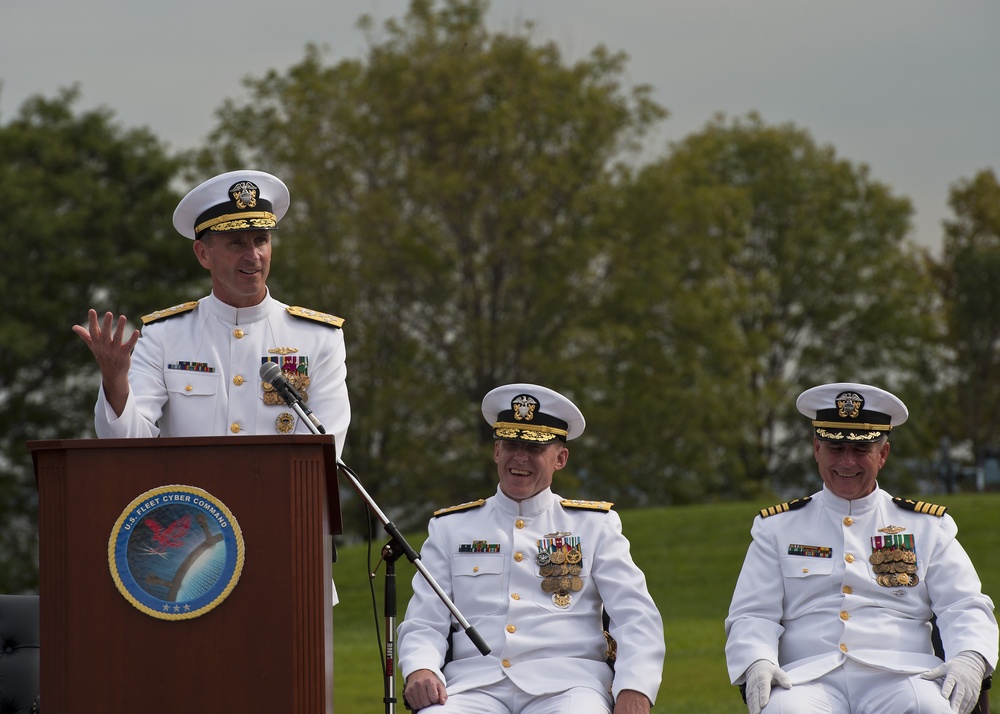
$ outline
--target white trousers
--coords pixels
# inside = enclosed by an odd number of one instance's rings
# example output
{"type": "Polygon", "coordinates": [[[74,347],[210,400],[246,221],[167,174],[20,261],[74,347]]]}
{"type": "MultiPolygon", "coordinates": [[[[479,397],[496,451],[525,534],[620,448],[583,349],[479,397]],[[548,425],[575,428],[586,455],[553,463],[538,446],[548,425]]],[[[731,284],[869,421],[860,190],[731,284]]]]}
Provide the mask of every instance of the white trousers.
{"type": "Polygon", "coordinates": [[[882,670],[847,660],[842,666],[812,681],[795,685],[789,691],[777,686],[772,689],[770,699],[762,714],[953,714],[949,702],[941,695],[941,680],[923,680],[920,676],[882,670]]]}
{"type": "Polygon", "coordinates": [[[421,709],[419,714],[612,714],[612,701],[610,695],[587,687],[577,687],[559,693],[539,695],[529,694],[516,687],[511,680],[504,678],[499,682],[476,689],[449,695],[447,702],[442,705],[435,705],[421,709]]]}

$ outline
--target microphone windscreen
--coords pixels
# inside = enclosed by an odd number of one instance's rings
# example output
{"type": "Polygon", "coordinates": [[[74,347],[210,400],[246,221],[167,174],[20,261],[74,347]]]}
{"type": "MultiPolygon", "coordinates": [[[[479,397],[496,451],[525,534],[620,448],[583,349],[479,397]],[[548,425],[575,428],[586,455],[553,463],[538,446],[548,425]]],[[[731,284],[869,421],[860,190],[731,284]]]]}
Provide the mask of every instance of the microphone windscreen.
{"type": "Polygon", "coordinates": [[[281,368],[276,363],[270,362],[265,362],[261,367],[259,371],[259,375],[263,382],[273,383],[274,379],[281,376],[281,368]]]}

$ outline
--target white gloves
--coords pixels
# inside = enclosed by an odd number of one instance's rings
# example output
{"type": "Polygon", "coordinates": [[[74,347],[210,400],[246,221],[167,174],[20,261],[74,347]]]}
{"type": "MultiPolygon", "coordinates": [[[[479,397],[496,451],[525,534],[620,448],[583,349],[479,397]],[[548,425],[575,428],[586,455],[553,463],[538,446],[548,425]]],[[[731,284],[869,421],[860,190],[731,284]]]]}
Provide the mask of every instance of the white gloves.
{"type": "Polygon", "coordinates": [[[963,651],[938,667],[921,674],[921,678],[931,680],[944,678],[941,691],[943,696],[950,701],[952,710],[960,714],[968,714],[974,707],[978,699],[986,672],[986,664],[982,656],[972,651],[963,651]]]}
{"type": "Polygon", "coordinates": [[[750,665],[746,673],[746,684],[745,693],[749,714],[759,714],[769,701],[772,684],[777,684],[786,689],[790,689],[792,685],[790,678],[782,669],[775,664],[765,659],[759,659],[750,665]]]}

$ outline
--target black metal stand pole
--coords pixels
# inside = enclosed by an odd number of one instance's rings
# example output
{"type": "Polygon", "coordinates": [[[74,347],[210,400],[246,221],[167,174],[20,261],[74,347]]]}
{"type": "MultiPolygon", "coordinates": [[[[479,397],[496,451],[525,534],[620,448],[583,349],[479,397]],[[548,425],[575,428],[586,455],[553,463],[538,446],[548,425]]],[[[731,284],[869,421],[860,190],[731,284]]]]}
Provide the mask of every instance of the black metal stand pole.
{"type": "Polygon", "coordinates": [[[397,701],[395,678],[396,656],[395,636],[397,612],[395,561],[403,555],[403,550],[394,539],[383,547],[381,552],[382,560],[386,565],[384,589],[385,639],[384,684],[385,695],[384,700],[386,714],[394,714],[397,701]]]}

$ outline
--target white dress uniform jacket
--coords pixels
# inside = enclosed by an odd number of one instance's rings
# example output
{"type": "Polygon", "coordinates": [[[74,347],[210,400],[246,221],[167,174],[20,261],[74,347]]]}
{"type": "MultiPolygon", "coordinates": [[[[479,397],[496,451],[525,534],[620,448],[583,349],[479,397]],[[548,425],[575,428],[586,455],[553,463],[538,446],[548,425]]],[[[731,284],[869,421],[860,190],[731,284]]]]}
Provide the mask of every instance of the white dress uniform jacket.
{"type": "Polygon", "coordinates": [[[992,670],[997,664],[998,630],[991,599],[981,592],[981,582],[966,552],[956,539],[957,527],[951,516],[917,512],[896,505],[890,495],[878,488],[864,499],[842,500],[824,488],[801,508],[754,519],[751,542],[735,591],[726,623],[728,669],[732,683],[742,684],[747,667],[759,658],[775,662],[790,674],[793,685],[808,682],[834,669],[848,659],[890,671],[915,674],[940,665],[941,660],[933,655],[929,619],[936,614],[945,652],[949,657],[967,649],[981,654],[992,670]],[[881,586],[869,558],[875,549],[871,538],[883,536],[892,525],[906,529],[899,533],[912,537],[918,583],[914,586],[881,586]]]}
{"type": "Polygon", "coordinates": [[[508,498],[499,491],[482,505],[432,519],[420,556],[428,570],[491,649],[489,656],[482,655],[419,573],[413,578],[413,595],[398,631],[399,664],[404,677],[421,668],[435,672],[451,695],[508,678],[528,694],[557,693],[579,685],[617,696],[622,689],[637,690],[654,702],[660,684],[665,650],[662,620],[646,586],[644,575],[632,560],[619,516],[613,511],[567,507],[548,489],[520,503],[508,498]],[[544,592],[537,562],[539,540],[559,534],[580,539],[582,587],[564,608],[555,604],[553,594],[544,592]],[[611,618],[610,632],[617,641],[617,660],[614,673],[606,662],[607,645],[602,626],[602,603],[611,618]],[[467,552],[474,541],[485,541],[496,552],[467,552]],[[454,628],[450,663],[444,664],[449,634],[454,628]]]}
{"type": "Polygon", "coordinates": [[[290,316],[285,305],[267,295],[259,305],[247,308],[234,308],[210,295],[200,300],[195,308],[145,326],[135,348],[129,373],[130,391],[123,414],[115,416],[101,388],[95,410],[95,426],[98,437],[109,438],[247,435],[281,434],[276,423],[280,414],[290,415],[294,421],[290,433],[312,433],[286,404],[265,404],[259,373],[263,360],[289,357],[307,362],[309,380],[307,404],[329,434],[334,434],[339,457],[351,417],[346,382],[345,345],[342,331],[324,323],[290,316]]]}

